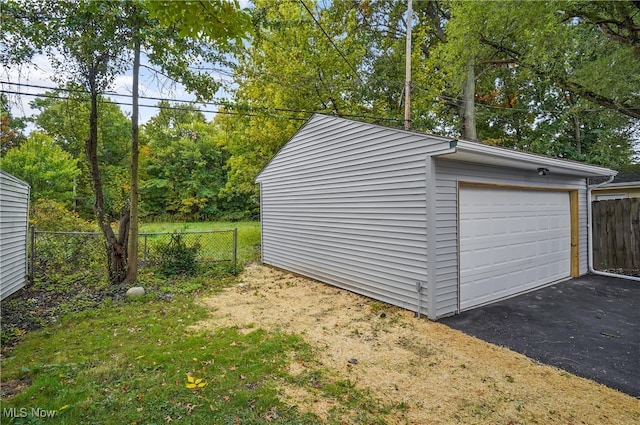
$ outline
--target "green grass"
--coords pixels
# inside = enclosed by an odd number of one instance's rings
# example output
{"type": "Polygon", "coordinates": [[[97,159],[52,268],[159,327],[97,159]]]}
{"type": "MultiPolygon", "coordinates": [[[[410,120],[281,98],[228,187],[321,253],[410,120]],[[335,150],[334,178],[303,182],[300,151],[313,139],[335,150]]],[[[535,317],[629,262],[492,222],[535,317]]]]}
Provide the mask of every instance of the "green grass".
{"type": "Polygon", "coordinates": [[[11,397],[2,398],[1,423],[101,424],[148,424],[173,422],[195,424],[259,424],[271,422],[281,424],[321,424],[319,417],[283,403],[280,389],[283,384],[298,386],[336,403],[330,412],[329,423],[340,423],[348,416],[351,423],[369,424],[384,423],[383,415],[403,407],[384,406],[366,392],[358,391],[349,380],[341,380],[319,368],[295,377],[288,374],[286,365],[292,360],[314,365],[314,350],[297,335],[256,329],[248,334],[239,333],[236,328],[194,331],[190,326],[207,316],[207,312],[195,303],[193,296],[177,296],[171,300],[131,301],[118,305],[108,302],[98,308],[67,316],[55,326],[30,333],[2,362],[3,390],[22,385],[27,387],[11,397]],[[36,418],[31,415],[32,409],[56,412],[53,418],[36,418]],[[191,389],[186,387],[190,375],[206,384],[203,388],[191,389]],[[25,409],[27,417],[11,418],[10,409],[25,409]]]}
{"type": "MultiPolygon", "coordinates": [[[[124,305],[108,305],[69,317],[56,327],[31,333],[3,363],[2,382],[22,382],[28,384],[28,389],[2,402],[3,413],[12,408],[58,410],[54,419],[47,419],[47,423],[76,424],[166,423],[169,418],[194,423],[258,423],[270,415],[278,415],[283,423],[317,423],[312,416],[302,414],[283,405],[276,390],[278,381],[285,375],[284,368],[292,351],[298,356],[309,357],[310,349],[298,337],[279,333],[269,333],[258,329],[246,335],[239,334],[236,329],[201,332],[193,332],[188,328],[206,314],[188,298],[184,297],[169,302],[131,302],[124,305]],[[206,386],[195,390],[186,388],[187,376],[202,379],[206,386]]],[[[14,418],[12,423],[28,423],[36,418],[14,418]]]]}
{"type": "MultiPolygon", "coordinates": [[[[140,225],[140,232],[145,233],[169,233],[178,231],[205,232],[209,231],[238,229],[238,260],[239,264],[259,260],[260,228],[260,223],[253,221],[246,221],[244,222],[198,222],[170,223],[145,223],[140,225]]],[[[205,245],[204,249],[208,249],[205,245]]]]}

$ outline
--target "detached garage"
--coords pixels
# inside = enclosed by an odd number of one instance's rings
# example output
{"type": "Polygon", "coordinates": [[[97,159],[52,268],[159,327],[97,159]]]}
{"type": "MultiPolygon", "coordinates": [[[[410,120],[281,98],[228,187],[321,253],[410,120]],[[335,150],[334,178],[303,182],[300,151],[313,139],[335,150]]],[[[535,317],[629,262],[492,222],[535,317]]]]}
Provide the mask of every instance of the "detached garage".
{"type": "Polygon", "coordinates": [[[401,130],[324,115],[314,115],[274,157],[256,178],[261,190],[262,258],[264,263],[295,272],[376,299],[419,312],[435,319],[502,299],[587,272],[587,177],[616,175],[615,170],[460,140],[401,130]]]}

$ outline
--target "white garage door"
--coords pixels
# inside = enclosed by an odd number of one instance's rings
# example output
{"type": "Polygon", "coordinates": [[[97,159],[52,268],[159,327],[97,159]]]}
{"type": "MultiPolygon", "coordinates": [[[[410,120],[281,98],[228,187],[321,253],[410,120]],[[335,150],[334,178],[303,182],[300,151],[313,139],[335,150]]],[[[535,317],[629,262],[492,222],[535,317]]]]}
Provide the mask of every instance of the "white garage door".
{"type": "Polygon", "coordinates": [[[569,192],[510,189],[483,187],[461,187],[460,192],[460,306],[463,310],[538,287],[570,276],[571,233],[570,202],[569,192]]]}

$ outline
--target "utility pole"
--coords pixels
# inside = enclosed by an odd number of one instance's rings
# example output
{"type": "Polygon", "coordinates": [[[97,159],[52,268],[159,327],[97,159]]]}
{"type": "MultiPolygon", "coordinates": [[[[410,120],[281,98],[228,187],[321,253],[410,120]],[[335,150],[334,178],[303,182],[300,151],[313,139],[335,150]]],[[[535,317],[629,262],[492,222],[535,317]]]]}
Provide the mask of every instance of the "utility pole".
{"type": "Polygon", "coordinates": [[[405,130],[409,130],[411,122],[410,113],[410,103],[411,81],[411,41],[412,19],[412,0],[408,0],[407,24],[406,43],[406,49],[405,92],[405,113],[404,126],[405,130]]]}

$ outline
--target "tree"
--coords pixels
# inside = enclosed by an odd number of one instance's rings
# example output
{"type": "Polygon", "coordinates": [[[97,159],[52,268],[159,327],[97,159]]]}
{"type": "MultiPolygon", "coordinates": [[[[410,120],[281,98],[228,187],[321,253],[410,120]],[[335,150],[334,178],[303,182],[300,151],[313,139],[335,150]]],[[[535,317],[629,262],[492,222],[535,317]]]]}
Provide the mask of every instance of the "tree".
{"type": "MultiPolygon", "coordinates": [[[[179,35],[189,27],[189,20],[182,20],[179,25],[163,25],[167,16],[162,11],[173,6],[169,3],[135,2],[130,3],[50,1],[40,4],[23,1],[6,2],[3,18],[1,46],[5,48],[0,56],[4,64],[14,64],[26,61],[36,52],[45,51],[63,78],[74,83],[86,90],[90,101],[89,130],[85,148],[95,196],[94,209],[97,221],[107,241],[110,278],[113,283],[135,280],[135,272],[137,247],[133,247],[128,266],[132,271],[127,273],[127,252],[129,230],[136,231],[137,222],[130,227],[131,212],[124,209],[117,237],[105,212],[105,197],[97,153],[98,137],[98,97],[109,87],[116,75],[126,70],[133,50],[136,78],[139,67],[139,52],[143,46],[148,48],[147,57],[150,63],[159,65],[165,74],[180,81],[189,89],[197,89],[200,97],[211,96],[219,86],[210,76],[193,69],[194,62],[218,63],[224,58],[197,38],[179,35]],[[157,16],[164,16],[160,21],[150,16],[149,9],[157,16]]],[[[240,16],[235,2],[232,10],[218,2],[198,2],[214,14],[227,13],[227,17],[212,22],[234,22],[234,17],[240,16]]],[[[138,150],[133,140],[131,175],[135,180],[138,150]]],[[[210,38],[211,30],[204,31],[196,28],[193,32],[210,38]]],[[[137,206],[137,180],[131,185],[137,206]]],[[[137,136],[137,124],[134,119],[132,132],[133,138],[137,136]]],[[[136,98],[133,115],[137,117],[136,98]]],[[[188,8],[195,4],[183,4],[188,8]]],[[[242,34],[234,29],[231,33],[242,34]]],[[[223,25],[211,24],[214,28],[223,25]]]]}
{"type": "Polygon", "coordinates": [[[228,207],[243,211],[250,211],[257,208],[258,192],[253,180],[257,173],[307,118],[315,111],[346,116],[360,115],[370,110],[363,100],[365,83],[360,68],[365,52],[363,45],[356,40],[357,15],[355,8],[345,9],[347,2],[337,2],[329,9],[319,9],[314,2],[275,2],[263,0],[255,2],[253,11],[254,35],[245,53],[238,57],[236,76],[238,87],[234,94],[234,103],[227,108],[230,115],[217,114],[213,125],[225,136],[231,156],[227,162],[227,183],[221,194],[228,207]]]}
{"type": "Polygon", "coordinates": [[[60,83],[73,85],[85,91],[90,107],[88,122],[88,132],[85,138],[85,153],[94,192],[94,211],[97,222],[106,239],[109,276],[112,282],[119,283],[123,280],[126,268],[126,242],[128,226],[128,211],[123,209],[118,236],[113,230],[105,207],[106,203],[103,187],[103,176],[99,167],[98,150],[98,102],[101,95],[110,85],[116,75],[124,71],[128,62],[128,52],[127,23],[124,5],[106,2],[47,1],[39,3],[24,1],[9,1],[4,4],[0,58],[5,65],[21,64],[29,60],[37,52],[44,52],[57,71],[56,78],[60,83]]]}
{"type": "Polygon", "coordinates": [[[130,177],[131,186],[130,199],[129,233],[127,263],[128,263],[127,272],[123,282],[125,284],[131,284],[136,281],[138,269],[137,265],[138,261],[138,236],[139,230],[138,226],[139,208],[139,179],[138,175],[139,165],[139,79],[141,56],[141,43],[138,19],[134,19],[135,24],[132,27],[133,51],[132,113],[131,126],[132,131],[131,146],[130,177]]]}
{"type": "Polygon", "coordinates": [[[138,86],[141,49],[148,46],[150,62],[158,66],[170,77],[181,82],[201,99],[210,99],[216,92],[220,85],[207,75],[192,69],[193,63],[206,62],[213,64],[225,61],[221,53],[241,45],[241,40],[248,28],[248,20],[246,15],[240,11],[238,1],[228,2],[211,1],[194,3],[157,2],[147,1],[143,3],[146,8],[133,6],[131,10],[131,37],[134,57],[133,64],[132,144],[131,165],[131,183],[130,238],[128,248],[128,269],[124,279],[126,284],[134,282],[137,276],[138,208],[139,191],[138,172],[139,164],[138,131],[138,86]],[[198,44],[202,40],[207,44],[198,44]]]}
{"type": "Polygon", "coordinates": [[[51,137],[38,132],[32,132],[26,140],[18,147],[10,149],[2,160],[1,169],[27,182],[31,187],[31,200],[46,199],[58,201],[70,206],[75,196],[74,189],[74,182],[80,171],[77,165],[77,160],[57,145],[51,137]]]}
{"type": "Polygon", "coordinates": [[[225,163],[227,159],[227,154],[215,128],[205,122],[204,115],[189,105],[176,105],[173,110],[167,102],[160,102],[160,112],[145,125],[142,136],[145,141],[145,159],[142,164],[142,172],[144,179],[141,186],[143,197],[143,208],[147,214],[156,215],[169,214],[186,219],[193,219],[199,216],[215,216],[222,212],[218,194],[226,181],[225,163]]]}
{"type": "Polygon", "coordinates": [[[630,2],[591,2],[590,1],[520,2],[515,1],[479,2],[455,1],[451,3],[451,16],[446,25],[447,42],[442,44],[432,57],[431,65],[438,64],[450,92],[459,94],[471,60],[475,65],[475,95],[479,138],[495,143],[609,165],[614,164],[622,165],[630,160],[632,133],[637,130],[640,113],[640,97],[635,89],[640,83],[640,63],[637,59],[638,49],[634,42],[640,18],[637,6],[630,2]]]}
{"type": "Polygon", "coordinates": [[[25,138],[23,131],[26,126],[23,119],[16,119],[11,114],[8,98],[4,93],[0,93],[0,156],[4,156],[9,149],[19,146],[25,138]]]}
{"type": "MultiPolygon", "coordinates": [[[[65,94],[61,91],[45,93],[48,97],[34,100],[30,106],[40,111],[35,118],[35,123],[39,129],[55,139],[56,143],[78,160],[82,172],[77,181],[76,197],[74,209],[87,219],[94,214],[92,207],[93,190],[87,162],[85,160],[85,140],[88,133],[88,120],[90,113],[90,104],[82,94],[72,91],[66,99],[56,99],[65,94]]],[[[98,134],[97,155],[101,174],[105,176],[103,187],[105,194],[105,209],[110,221],[117,221],[126,202],[128,181],[126,174],[131,136],[131,123],[118,106],[102,95],[98,100],[100,107],[98,111],[98,134]]],[[[73,86],[67,88],[73,90],[73,86]]]]}
{"type": "MultiPolygon", "coordinates": [[[[231,155],[227,163],[227,183],[222,194],[229,208],[245,211],[256,209],[258,204],[258,188],[253,182],[257,173],[314,111],[400,127],[403,121],[403,104],[406,1],[356,2],[345,0],[321,2],[306,1],[288,2],[256,1],[252,13],[256,28],[247,53],[239,57],[236,70],[237,88],[229,112],[241,116],[217,114],[213,123],[228,140],[227,147],[231,155]]],[[[415,2],[415,13],[418,17],[414,30],[416,45],[414,63],[421,64],[432,46],[442,41],[442,13],[437,2],[415,2]]],[[[440,123],[433,113],[434,101],[428,99],[432,92],[418,90],[414,96],[412,127],[419,130],[432,130],[440,123]]]]}

